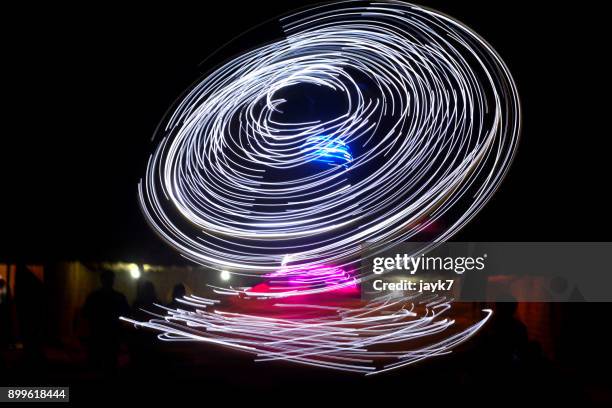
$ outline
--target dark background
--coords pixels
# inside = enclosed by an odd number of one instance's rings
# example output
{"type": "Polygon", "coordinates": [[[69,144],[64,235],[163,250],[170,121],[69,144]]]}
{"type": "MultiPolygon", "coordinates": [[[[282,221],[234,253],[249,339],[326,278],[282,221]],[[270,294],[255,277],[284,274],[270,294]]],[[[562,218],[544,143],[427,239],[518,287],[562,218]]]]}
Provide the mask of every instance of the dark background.
{"type": "MultiPolygon", "coordinates": [[[[168,107],[200,76],[245,46],[257,45],[258,39],[246,36],[225,51],[210,56],[230,40],[259,23],[308,4],[300,1],[215,2],[147,4],[136,7],[105,3],[86,6],[37,5],[28,4],[6,13],[2,31],[6,48],[3,60],[10,72],[3,77],[6,87],[1,152],[0,261],[8,263],[49,263],[62,260],[105,261],[146,259],[164,263],[185,262],[157,238],[142,219],[137,201],[137,183],[144,174],[146,162],[155,145],[150,138],[168,107]]],[[[473,221],[454,237],[459,241],[610,241],[610,223],[609,74],[605,15],[601,2],[580,2],[580,6],[545,2],[489,2],[425,1],[421,3],[459,19],[485,38],[505,60],[517,83],[523,110],[522,137],[516,159],[498,192],[473,221]]],[[[362,395],[380,395],[379,404],[392,403],[398,395],[428,384],[427,392],[437,392],[434,380],[444,368],[434,361],[409,375],[425,376],[417,381],[400,374],[365,383],[327,373],[317,373],[328,392],[338,380],[339,393],[350,392],[355,401],[362,395]],[[373,389],[354,390],[364,384],[373,389]]],[[[584,322],[588,335],[605,344],[602,323],[609,314],[596,306],[585,309],[575,307],[573,314],[591,316],[593,324],[584,322]]],[[[596,349],[582,365],[592,373],[599,369],[596,349]]],[[[183,388],[175,383],[171,392],[197,394],[197,380],[183,388]]],[[[448,385],[443,379],[439,391],[460,389],[461,384],[448,385]]],[[[255,386],[244,396],[265,397],[255,386]]],[[[470,366],[469,357],[460,357],[455,364],[470,366]]],[[[311,398],[316,397],[305,383],[300,389],[311,398]]],[[[233,390],[225,381],[221,392],[233,390]]],[[[576,353],[589,342],[582,339],[576,353]]],[[[208,373],[207,380],[214,381],[215,373],[208,373]]],[[[243,373],[236,382],[245,385],[243,373]]],[[[91,385],[93,394],[101,391],[91,385]]],[[[131,387],[123,384],[123,393],[131,387]]]]}
{"type": "MultiPolygon", "coordinates": [[[[154,255],[169,262],[179,260],[149,229],[140,214],[136,194],[138,181],[144,174],[146,161],[154,146],[150,139],[164,113],[178,96],[197,78],[240,49],[240,44],[199,64],[231,39],[264,21],[308,4],[300,1],[266,2],[230,2],[132,7],[101,5],[88,7],[28,6],[11,14],[7,35],[11,64],[17,71],[4,79],[13,93],[4,122],[2,157],[3,195],[0,216],[0,260],[33,262],[70,259],[114,260],[154,255]]],[[[603,28],[597,21],[599,3],[582,7],[537,2],[460,2],[426,1],[427,5],[460,19],[489,41],[504,59],[516,79],[523,107],[523,130],[518,155],[500,189],[482,212],[455,239],[469,241],[588,241],[609,240],[609,151],[605,145],[609,136],[608,94],[603,28]]]]}

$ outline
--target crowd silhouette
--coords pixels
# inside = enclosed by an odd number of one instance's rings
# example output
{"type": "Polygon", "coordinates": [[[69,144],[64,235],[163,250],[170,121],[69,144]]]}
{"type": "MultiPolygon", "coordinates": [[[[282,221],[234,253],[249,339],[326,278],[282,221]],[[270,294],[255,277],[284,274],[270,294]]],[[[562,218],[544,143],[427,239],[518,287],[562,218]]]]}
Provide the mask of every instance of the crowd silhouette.
{"type": "MultiPolygon", "coordinates": [[[[151,331],[140,328],[134,328],[128,331],[128,326],[120,320],[121,316],[130,317],[136,320],[147,320],[152,317],[151,313],[160,312],[155,308],[162,304],[157,295],[155,285],[149,280],[141,279],[137,281],[136,297],[130,308],[126,296],[114,289],[115,274],[111,271],[105,269],[100,275],[101,287],[94,291],[88,296],[82,310],[82,317],[87,327],[85,331],[87,334],[81,339],[87,348],[90,367],[95,371],[105,376],[110,376],[116,374],[121,348],[125,345],[129,359],[130,365],[137,370],[149,370],[156,362],[156,346],[153,340],[154,335],[151,331]]],[[[174,309],[180,305],[178,299],[186,295],[186,288],[181,282],[174,286],[171,302],[167,306],[174,309]]]]}
{"type": "Polygon", "coordinates": [[[117,365],[117,358],[122,340],[122,329],[119,317],[130,315],[130,309],[125,295],[114,289],[115,274],[111,271],[106,270],[101,273],[100,279],[102,287],[88,296],[82,311],[83,316],[88,325],[89,335],[84,339],[88,348],[90,365],[107,373],[113,372],[117,365]]]}
{"type": "MultiPolygon", "coordinates": [[[[188,379],[213,378],[202,366],[217,358],[215,349],[190,347],[184,343],[168,343],[157,341],[158,333],[153,330],[135,327],[119,319],[121,315],[137,320],[148,320],[154,317],[151,313],[166,314],[158,305],[174,309],[191,309],[190,305],[180,301],[188,292],[183,283],[174,284],[170,301],[166,304],[152,282],[143,277],[136,280],[136,292],[133,304],[129,304],[126,296],[115,288],[115,273],[105,270],[100,273],[100,287],[89,294],[82,306],[77,322],[83,329],[78,331],[77,352],[61,363],[43,361],[45,336],[41,334],[45,329],[44,294],[38,281],[21,275],[16,296],[7,292],[7,284],[0,279],[0,345],[7,350],[6,343],[23,342],[23,363],[11,363],[10,370],[1,369],[8,366],[0,357],[0,380],[4,370],[14,378],[17,371],[26,379],[34,373],[42,378],[55,378],[58,369],[85,381],[101,378],[116,383],[128,379],[151,379],[154,373],[164,372],[169,379],[184,378],[188,379]],[[4,330],[11,325],[18,326],[17,339],[10,339],[11,330],[4,330]],[[13,313],[8,313],[9,304],[13,313]]],[[[517,303],[511,298],[505,298],[493,305],[495,312],[491,320],[478,335],[465,344],[465,349],[452,354],[452,360],[436,359],[424,364],[417,364],[412,370],[425,376],[438,376],[444,371],[443,381],[449,389],[449,396],[460,393],[487,394],[493,399],[503,395],[504,401],[517,400],[531,393],[546,397],[548,402],[560,400],[574,402],[584,399],[580,390],[572,388],[572,378],[559,369],[560,363],[528,335],[527,327],[517,314],[517,303]]],[[[584,345],[585,326],[564,328],[563,337],[569,339],[568,354],[573,355],[577,345],[584,345]]],[[[572,318],[567,324],[594,310],[586,304],[580,308],[576,305],[567,305],[567,309],[580,312],[580,316],[572,318]]],[[[403,379],[405,372],[382,378],[383,383],[403,379]]],[[[247,364],[244,375],[259,373],[247,364]]],[[[561,344],[563,339],[556,339],[556,343],[561,344]]],[[[565,310],[563,317],[570,314],[565,310]]]]}

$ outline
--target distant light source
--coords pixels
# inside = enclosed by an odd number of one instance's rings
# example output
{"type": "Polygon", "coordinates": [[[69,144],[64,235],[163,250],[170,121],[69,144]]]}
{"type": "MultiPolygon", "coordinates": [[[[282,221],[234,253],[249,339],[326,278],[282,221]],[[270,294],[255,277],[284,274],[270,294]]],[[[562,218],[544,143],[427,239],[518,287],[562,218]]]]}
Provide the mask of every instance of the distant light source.
{"type": "Polygon", "coordinates": [[[131,276],[133,279],[137,279],[140,278],[141,274],[140,268],[139,268],[137,264],[130,264],[128,268],[131,276]]]}
{"type": "Polygon", "coordinates": [[[284,267],[291,261],[291,256],[288,254],[283,257],[281,262],[281,266],[284,267]]]}
{"type": "Polygon", "coordinates": [[[222,272],[221,270],[220,278],[224,281],[228,281],[230,278],[230,272],[226,271],[228,270],[223,270],[222,272]]]}

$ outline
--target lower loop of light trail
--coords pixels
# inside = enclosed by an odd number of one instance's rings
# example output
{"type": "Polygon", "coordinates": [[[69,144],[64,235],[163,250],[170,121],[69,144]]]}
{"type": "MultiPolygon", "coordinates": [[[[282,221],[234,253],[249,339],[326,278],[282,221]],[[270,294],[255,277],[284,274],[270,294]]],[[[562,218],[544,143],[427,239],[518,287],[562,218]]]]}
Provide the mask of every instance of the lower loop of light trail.
{"type": "Polygon", "coordinates": [[[442,297],[428,295],[408,296],[389,294],[367,302],[357,307],[329,306],[306,303],[275,303],[273,309],[284,314],[280,316],[268,313],[264,314],[225,311],[218,305],[218,301],[197,297],[184,297],[185,308],[171,309],[160,306],[167,313],[145,322],[122,318],[134,325],[153,329],[160,332],[159,339],[166,341],[192,341],[212,344],[252,354],[259,362],[282,361],[368,375],[381,373],[409,365],[432,357],[446,354],[476,333],[486,322],[493,313],[488,309],[483,310],[483,319],[457,330],[455,320],[444,315],[451,309],[450,301],[442,297]]]}

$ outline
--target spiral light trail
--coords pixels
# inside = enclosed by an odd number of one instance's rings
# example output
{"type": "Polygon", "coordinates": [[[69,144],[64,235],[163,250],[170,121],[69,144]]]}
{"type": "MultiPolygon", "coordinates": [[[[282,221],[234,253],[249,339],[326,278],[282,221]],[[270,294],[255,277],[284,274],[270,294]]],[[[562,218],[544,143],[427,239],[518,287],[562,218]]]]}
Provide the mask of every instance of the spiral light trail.
{"type": "Polygon", "coordinates": [[[257,305],[271,303],[287,317],[229,311],[217,301],[194,296],[183,298],[185,309],[169,309],[147,322],[124,320],[162,332],[158,338],[169,341],[199,340],[255,354],[260,361],[279,360],[367,374],[380,373],[447,352],[477,332],[492,314],[487,308],[483,319],[461,330],[443,313],[451,308],[451,299],[389,294],[356,307],[323,305],[316,296],[350,290],[372,274],[362,269],[365,245],[371,254],[407,241],[437,243],[446,241],[473,217],[495,192],[513,159],[519,137],[520,109],[516,86],[505,64],[490,46],[466,26],[436,11],[400,2],[347,1],[314,7],[281,19],[282,38],[236,56],[197,82],[174,106],[158,131],[159,145],[149,160],[146,173],[138,188],[143,215],[159,235],[186,258],[229,276],[259,276],[265,283],[251,287],[213,287],[215,294],[257,305]],[[296,305],[297,296],[305,296],[309,301],[296,305]]]}
{"type": "Polygon", "coordinates": [[[202,79],[178,102],[160,130],[160,144],[150,159],[146,174],[138,190],[145,217],[162,238],[188,259],[217,270],[229,269],[234,274],[261,275],[277,271],[285,254],[291,254],[293,268],[308,268],[329,264],[358,270],[363,242],[381,249],[406,240],[419,240],[433,223],[443,223],[441,231],[427,236],[427,241],[441,242],[449,238],[487,202],[503,177],[513,157],[519,135],[519,104],[515,85],[504,63],[487,43],[461,23],[432,10],[400,2],[341,2],[304,11],[280,20],[286,37],[235,57],[202,79]],[[297,100],[314,93],[315,101],[300,105],[297,100]]]}

